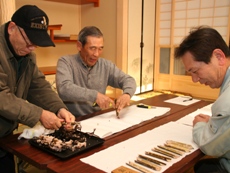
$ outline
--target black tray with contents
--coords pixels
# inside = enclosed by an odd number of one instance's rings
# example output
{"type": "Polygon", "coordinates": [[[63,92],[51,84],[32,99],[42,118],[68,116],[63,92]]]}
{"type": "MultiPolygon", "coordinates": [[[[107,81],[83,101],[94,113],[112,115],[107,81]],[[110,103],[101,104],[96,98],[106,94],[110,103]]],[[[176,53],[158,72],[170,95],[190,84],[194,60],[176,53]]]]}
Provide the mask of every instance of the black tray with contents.
{"type": "MultiPolygon", "coordinates": [[[[55,151],[47,147],[42,146],[39,142],[38,144],[34,138],[33,138],[28,141],[31,145],[40,149],[44,151],[54,155],[62,159],[67,159],[73,156],[78,154],[89,150],[94,147],[101,145],[104,143],[104,139],[102,139],[96,136],[86,133],[82,132],[78,132],[85,136],[86,140],[86,146],[80,147],[82,148],[77,148],[73,151],[69,149],[67,149],[61,152],[55,151]]],[[[49,135],[54,136],[58,138],[59,137],[55,136],[55,133],[49,135]]]]}

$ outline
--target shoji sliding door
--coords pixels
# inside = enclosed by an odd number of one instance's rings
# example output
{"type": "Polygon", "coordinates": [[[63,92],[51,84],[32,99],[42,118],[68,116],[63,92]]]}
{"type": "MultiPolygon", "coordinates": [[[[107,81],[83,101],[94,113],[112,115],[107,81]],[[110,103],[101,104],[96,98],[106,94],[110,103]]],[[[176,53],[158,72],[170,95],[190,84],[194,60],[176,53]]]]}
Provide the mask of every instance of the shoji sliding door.
{"type": "Polygon", "coordinates": [[[128,5],[128,31],[127,35],[128,39],[128,73],[133,76],[136,80],[137,86],[137,92],[135,93],[140,93],[148,91],[153,90],[154,63],[155,26],[155,0],[129,0],[128,5]]]}
{"type": "Polygon", "coordinates": [[[193,83],[190,76],[186,73],[184,68],[180,60],[174,60],[174,51],[175,47],[179,45],[182,40],[189,32],[191,28],[196,27],[202,25],[207,25],[212,27],[218,30],[226,42],[229,43],[230,4],[229,0],[157,0],[156,25],[156,36],[155,61],[154,90],[168,90],[189,93],[196,97],[204,98],[209,99],[214,99],[218,96],[219,90],[217,89],[212,89],[207,86],[201,85],[198,83],[193,83]]]}

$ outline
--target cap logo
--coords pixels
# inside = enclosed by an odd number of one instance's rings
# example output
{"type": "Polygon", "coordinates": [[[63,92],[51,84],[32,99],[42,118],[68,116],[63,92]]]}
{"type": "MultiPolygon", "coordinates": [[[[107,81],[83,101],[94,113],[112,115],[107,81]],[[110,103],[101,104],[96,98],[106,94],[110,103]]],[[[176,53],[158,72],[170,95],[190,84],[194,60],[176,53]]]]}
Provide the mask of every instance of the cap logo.
{"type": "Polygon", "coordinates": [[[42,24],[47,25],[46,19],[43,15],[43,21],[41,21],[42,24]]]}
{"type": "Polygon", "coordinates": [[[45,17],[43,16],[44,17],[39,17],[31,19],[31,26],[29,27],[36,29],[45,29],[46,31],[47,27],[47,22],[45,17]]]}

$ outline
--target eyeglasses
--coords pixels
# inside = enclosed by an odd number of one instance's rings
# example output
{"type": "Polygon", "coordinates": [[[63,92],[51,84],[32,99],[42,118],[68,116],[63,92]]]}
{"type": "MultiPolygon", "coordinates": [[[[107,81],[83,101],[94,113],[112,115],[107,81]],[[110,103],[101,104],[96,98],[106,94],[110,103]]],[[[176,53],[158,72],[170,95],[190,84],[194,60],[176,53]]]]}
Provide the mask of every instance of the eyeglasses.
{"type": "Polygon", "coordinates": [[[35,47],[37,46],[29,43],[28,43],[25,37],[19,27],[20,26],[17,26],[19,31],[25,42],[27,47],[29,48],[30,47],[35,47]]]}

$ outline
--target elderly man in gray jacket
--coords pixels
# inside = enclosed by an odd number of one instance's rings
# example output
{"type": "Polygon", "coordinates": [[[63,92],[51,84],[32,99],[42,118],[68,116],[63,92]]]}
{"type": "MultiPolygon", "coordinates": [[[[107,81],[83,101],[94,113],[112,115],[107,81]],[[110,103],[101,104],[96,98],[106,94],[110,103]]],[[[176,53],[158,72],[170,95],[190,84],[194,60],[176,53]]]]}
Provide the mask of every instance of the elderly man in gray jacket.
{"type": "Polygon", "coordinates": [[[101,109],[109,108],[110,106],[116,108],[118,113],[125,105],[129,105],[130,99],[136,90],[136,83],[133,77],[121,71],[115,64],[110,61],[100,57],[101,54],[104,47],[103,42],[103,35],[97,27],[93,26],[88,26],[81,30],[78,36],[77,46],[79,53],[74,55],[70,55],[62,57],[58,60],[56,78],[57,88],[59,95],[63,100],[66,104],[70,111],[76,116],[84,115],[92,113],[100,110],[101,109]],[[123,94],[117,98],[116,104],[112,99],[105,95],[107,86],[111,86],[115,88],[123,89],[123,94]]]}

